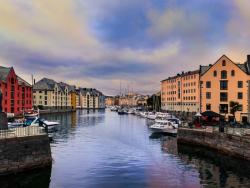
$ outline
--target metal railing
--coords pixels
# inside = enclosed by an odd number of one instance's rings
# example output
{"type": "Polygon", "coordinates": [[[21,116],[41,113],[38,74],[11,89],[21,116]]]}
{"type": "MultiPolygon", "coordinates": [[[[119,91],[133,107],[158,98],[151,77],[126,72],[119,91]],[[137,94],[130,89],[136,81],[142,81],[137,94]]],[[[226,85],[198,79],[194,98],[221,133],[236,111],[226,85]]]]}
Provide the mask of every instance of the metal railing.
{"type": "Polygon", "coordinates": [[[219,125],[215,125],[211,126],[207,125],[203,125],[199,127],[194,126],[196,125],[186,123],[182,123],[179,127],[181,128],[190,129],[192,130],[205,132],[212,133],[222,133],[230,135],[234,135],[243,137],[244,136],[249,136],[250,138],[250,127],[248,126],[241,125],[233,126],[229,124],[219,125]]]}
{"type": "Polygon", "coordinates": [[[37,126],[30,126],[28,127],[23,127],[11,128],[4,130],[0,130],[0,139],[14,138],[17,137],[24,137],[31,136],[42,135],[46,134],[45,129],[41,127],[37,126]]]}

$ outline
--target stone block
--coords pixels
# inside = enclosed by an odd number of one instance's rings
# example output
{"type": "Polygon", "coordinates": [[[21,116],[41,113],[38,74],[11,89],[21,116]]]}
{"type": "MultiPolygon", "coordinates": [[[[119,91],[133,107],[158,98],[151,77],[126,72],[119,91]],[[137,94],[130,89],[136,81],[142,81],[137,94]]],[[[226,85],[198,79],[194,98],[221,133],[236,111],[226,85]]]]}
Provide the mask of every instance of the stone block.
{"type": "Polygon", "coordinates": [[[8,122],[6,113],[2,112],[0,112],[0,130],[4,129],[8,129],[8,122]]]}

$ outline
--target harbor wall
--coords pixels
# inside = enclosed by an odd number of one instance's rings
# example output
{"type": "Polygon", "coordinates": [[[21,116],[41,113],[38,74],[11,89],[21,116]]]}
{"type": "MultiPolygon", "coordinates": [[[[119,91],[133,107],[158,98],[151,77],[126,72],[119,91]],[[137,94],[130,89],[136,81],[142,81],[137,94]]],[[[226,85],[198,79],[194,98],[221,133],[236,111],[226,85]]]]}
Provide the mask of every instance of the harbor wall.
{"type": "Polygon", "coordinates": [[[49,140],[47,133],[43,135],[31,136],[0,139],[0,175],[11,174],[24,171],[51,166],[52,162],[51,152],[49,140]]]}
{"type": "Polygon", "coordinates": [[[209,132],[201,131],[193,129],[180,128],[178,129],[178,133],[177,140],[178,144],[188,144],[201,146],[208,147],[222,153],[232,156],[248,160],[250,160],[250,141],[249,137],[245,136],[230,135],[228,134],[216,132],[209,132]]]}
{"type": "Polygon", "coordinates": [[[7,123],[7,116],[4,112],[0,112],[0,130],[5,129],[7,129],[8,128],[7,123]]]}

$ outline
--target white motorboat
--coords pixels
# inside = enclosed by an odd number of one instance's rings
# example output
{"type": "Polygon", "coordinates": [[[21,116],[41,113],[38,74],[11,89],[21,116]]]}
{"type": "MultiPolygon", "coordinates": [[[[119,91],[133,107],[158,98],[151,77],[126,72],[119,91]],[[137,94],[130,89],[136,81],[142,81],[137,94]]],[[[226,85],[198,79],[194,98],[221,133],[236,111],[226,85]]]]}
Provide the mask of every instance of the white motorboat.
{"type": "Polygon", "coordinates": [[[148,112],[140,112],[140,116],[144,118],[147,118],[148,112]]]}
{"type": "Polygon", "coordinates": [[[152,131],[162,132],[176,134],[177,132],[178,126],[179,125],[175,123],[170,121],[166,121],[168,122],[160,123],[156,123],[150,126],[150,129],[154,130],[152,131]]]}
{"type": "Polygon", "coordinates": [[[47,125],[48,130],[49,129],[55,128],[53,127],[60,124],[60,123],[56,121],[50,121],[42,119],[38,117],[29,117],[31,118],[26,118],[25,123],[24,121],[24,126],[39,126],[45,128],[47,125]]]}
{"type": "Polygon", "coordinates": [[[35,111],[37,110],[30,110],[25,112],[24,111],[24,116],[25,118],[38,117],[39,115],[39,110],[35,111]]]}
{"type": "Polygon", "coordinates": [[[112,111],[117,111],[119,109],[115,106],[113,106],[109,109],[112,111]]]}
{"type": "Polygon", "coordinates": [[[171,115],[169,113],[157,112],[156,114],[156,118],[159,117],[164,118],[165,117],[169,117],[171,115]]]}
{"type": "Polygon", "coordinates": [[[129,114],[134,114],[135,112],[135,110],[134,109],[130,109],[126,112],[129,114]]]}
{"type": "Polygon", "coordinates": [[[151,120],[155,120],[156,118],[156,114],[151,112],[152,113],[148,113],[147,118],[151,120]]]}

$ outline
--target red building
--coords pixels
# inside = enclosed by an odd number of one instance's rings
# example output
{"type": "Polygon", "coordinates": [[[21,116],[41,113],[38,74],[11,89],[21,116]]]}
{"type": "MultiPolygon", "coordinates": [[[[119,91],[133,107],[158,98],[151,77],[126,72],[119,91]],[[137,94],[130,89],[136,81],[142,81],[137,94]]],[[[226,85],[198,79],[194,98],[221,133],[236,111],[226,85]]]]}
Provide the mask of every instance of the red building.
{"type": "Polygon", "coordinates": [[[32,98],[33,100],[32,86],[27,82],[18,76],[16,74],[13,68],[14,67],[9,68],[0,66],[0,89],[2,90],[3,98],[2,103],[3,111],[7,113],[11,113],[18,114],[30,109],[32,109],[32,98]]]}

